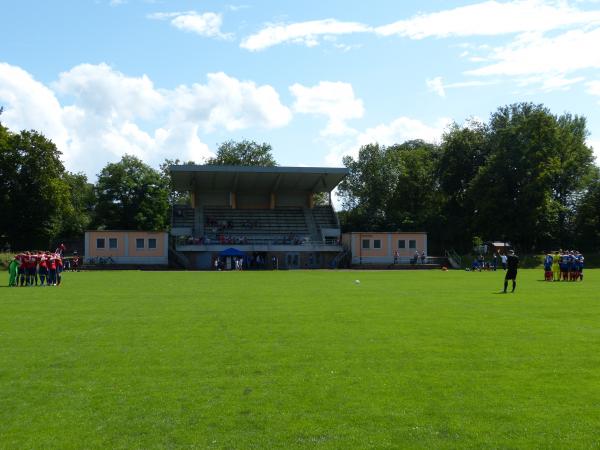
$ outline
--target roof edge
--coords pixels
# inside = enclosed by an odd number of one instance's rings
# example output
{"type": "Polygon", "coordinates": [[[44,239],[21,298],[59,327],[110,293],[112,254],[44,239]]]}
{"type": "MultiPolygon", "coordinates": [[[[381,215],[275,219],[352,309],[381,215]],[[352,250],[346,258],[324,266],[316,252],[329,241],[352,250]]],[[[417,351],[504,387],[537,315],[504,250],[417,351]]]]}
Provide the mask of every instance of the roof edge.
{"type": "Polygon", "coordinates": [[[349,169],[345,167],[310,167],[288,166],[252,166],[210,165],[170,165],[168,171],[175,172],[231,172],[254,173],[330,173],[349,174],[349,169]]]}

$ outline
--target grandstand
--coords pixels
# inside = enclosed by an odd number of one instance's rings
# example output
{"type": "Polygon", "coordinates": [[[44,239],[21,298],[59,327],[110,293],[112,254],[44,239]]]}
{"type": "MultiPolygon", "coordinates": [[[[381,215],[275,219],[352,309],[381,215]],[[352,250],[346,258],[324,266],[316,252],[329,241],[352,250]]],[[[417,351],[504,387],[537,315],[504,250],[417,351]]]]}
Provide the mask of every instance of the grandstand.
{"type": "Polygon", "coordinates": [[[192,165],[175,165],[170,167],[175,190],[190,193],[189,205],[175,205],[172,210],[171,245],[172,260],[187,268],[204,269],[214,267],[215,259],[220,257],[227,267],[231,266],[233,257],[243,255],[247,268],[271,268],[275,266],[286,269],[305,268],[325,268],[335,264],[342,252],[340,224],[331,202],[331,192],[348,173],[347,168],[264,167],[214,166],[192,165]],[[315,194],[327,193],[326,204],[315,204],[315,194]]]}

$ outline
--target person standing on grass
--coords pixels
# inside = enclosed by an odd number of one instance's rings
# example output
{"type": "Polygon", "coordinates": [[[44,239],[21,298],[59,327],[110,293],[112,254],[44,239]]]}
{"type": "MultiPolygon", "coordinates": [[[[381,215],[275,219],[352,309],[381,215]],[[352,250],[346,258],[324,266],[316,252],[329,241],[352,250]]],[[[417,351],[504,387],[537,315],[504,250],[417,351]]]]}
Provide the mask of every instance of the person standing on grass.
{"type": "Polygon", "coordinates": [[[507,267],[507,257],[505,253],[502,253],[501,256],[501,263],[504,271],[507,267]]]}
{"type": "Polygon", "coordinates": [[[60,286],[62,277],[63,267],[63,263],[61,255],[57,253],[55,256],[56,256],[56,286],[60,286]]]}
{"type": "Polygon", "coordinates": [[[17,285],[19,285],[19,283],[21,287],[23,287],[25,280],[25,253],[21,253],[17,255],[17,256],[19,263],[17,281],[17,285]]]}
{"type": "Polygon", "coordinates": [[[579,273],[579,277],[580,281],[583,281],[583,277],[584,261],[584,256],[580,253],[578,253],[578,261],[579,273]]]}
{"type": "Polygon", "coordinates": [[[57,267],[56,262],[56,256],[53,254],[51,254],[48,259],[48,266],[49,272],[47,284],[49,286],[55,286],[56,284],[56,271],[57,267]]]}
{"type": "Polygon", "coordinates": [[[17,285],[17,278],[19,263],[18,257],[16,255],[11,261],[8,268],[9,274],[9,287],[16,287],[17,285]]]}
{"type": "Polygon", "coordinates": [[[48,271],[48,259],[45,253],[41,253],[40,255],[39,262],[39,271],[40,286],[44,286],[45,282],[47,285],[48,271]]]}
{"type": "Polygon", "coordinates": [[[552,262],[552,266],[553,280],[556,281],[560,281],[560,269],[559,265],[560,255],[558,251],[555,251],[552,262]]]}
{"type": "Polygon", "coordinates": [[[504,284],[504,288],[503,292],[505,293],[507,292],[508,280],[512,280],[512,292],[514,292],[516,287],[517,269],[518,271],[519,259],[515,254],[513,250],[510,250],[507,259],[507,271],[505,277],[504,284]]]}

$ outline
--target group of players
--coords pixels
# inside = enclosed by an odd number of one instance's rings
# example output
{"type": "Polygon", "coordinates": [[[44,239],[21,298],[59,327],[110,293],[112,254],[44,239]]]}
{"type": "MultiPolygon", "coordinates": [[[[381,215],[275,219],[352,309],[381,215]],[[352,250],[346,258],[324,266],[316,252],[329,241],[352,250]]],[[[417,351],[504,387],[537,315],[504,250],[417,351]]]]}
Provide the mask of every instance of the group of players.
{"type": "Polygon", "coordinates": [[[566,251],[560,250],[553,254],[549,253],[545,256],[544,261],[545,281],[572,281],[583,280],[584,256],[577,251],[566,251]]]}
{"type": "Polygon", "coordinates": [[[55,252],[26,252],[16,255],[9,265],[9,286],[16,287],[45,286],[60,286],[61,282],[63,269],[62,248],[59,247],[55,252]]]}

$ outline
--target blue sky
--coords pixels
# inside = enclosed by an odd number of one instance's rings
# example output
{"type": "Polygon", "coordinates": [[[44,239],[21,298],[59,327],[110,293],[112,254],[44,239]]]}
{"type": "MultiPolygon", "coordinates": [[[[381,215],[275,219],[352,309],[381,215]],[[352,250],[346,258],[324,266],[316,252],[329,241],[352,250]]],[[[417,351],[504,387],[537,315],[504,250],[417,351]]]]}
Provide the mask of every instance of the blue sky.
{"type": "Polygon", "coordinates": [[[590,133],[589,142],[600,156],[600,1],[506,1],[317,1],[287,2],[268,0],[233,3],[213,1],[110,0],[44,1],[22,0],[4,4],[0,34],[0,103],[5,109],[0,121],[13,130],[37,129],[53,140],[61,150],[68,170],[85,172],[92,181],[106,163],[118,160],[124,153],[135,154],[156,168],[165,157],[202,162],[224,140],[244,138],[272,143],[276,159],[283,165],[340,166],[343,155],[356,155],[359,146],[373,141],[388,145],[416,138],[437,142],[448,123],[474,117],[485,121],[498,106],[525,101],[544,104],[557,114],[565,112],[586,116],[590,133]]]}

